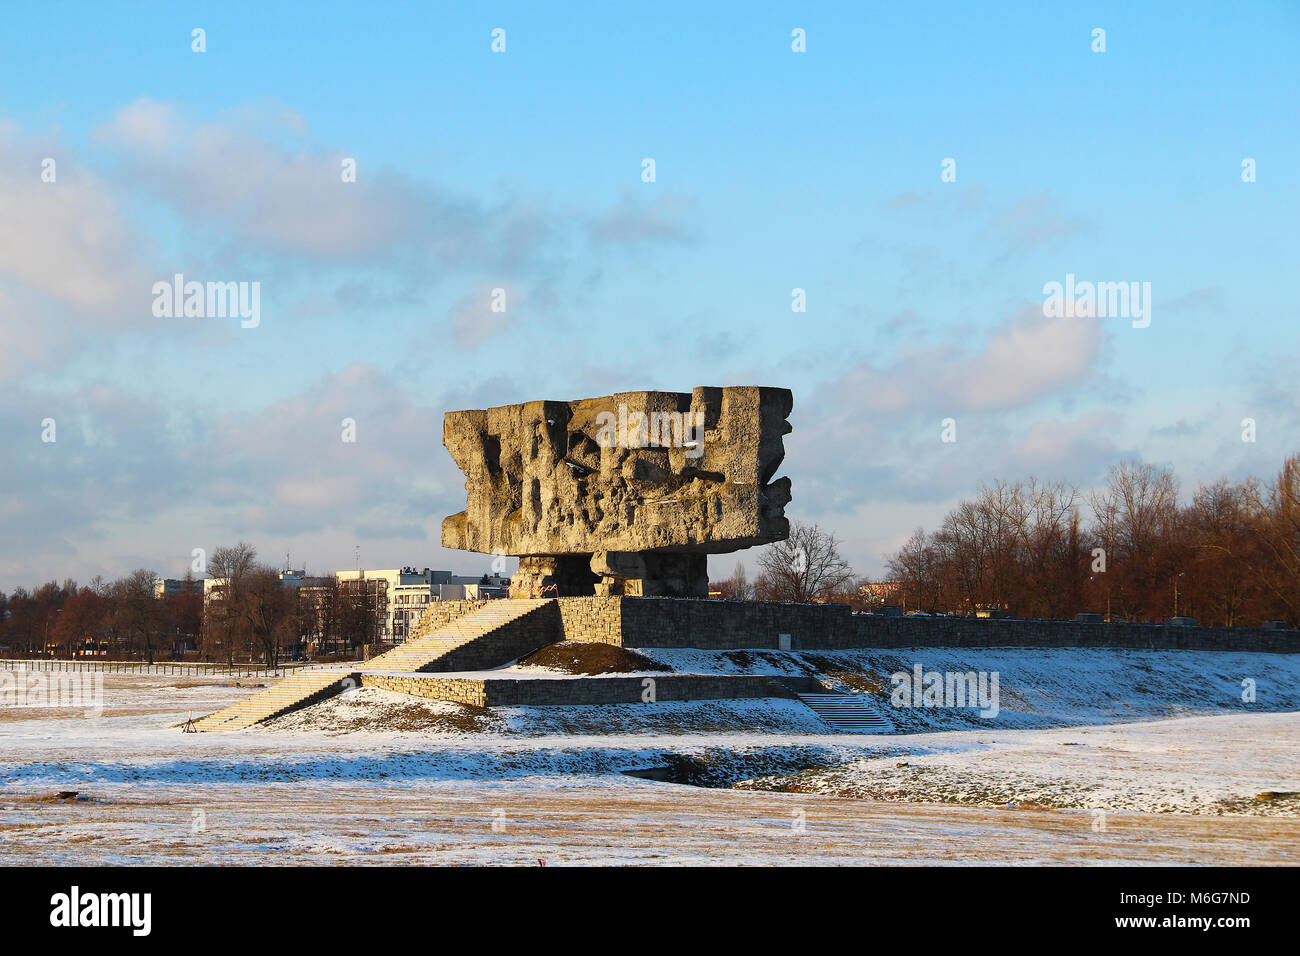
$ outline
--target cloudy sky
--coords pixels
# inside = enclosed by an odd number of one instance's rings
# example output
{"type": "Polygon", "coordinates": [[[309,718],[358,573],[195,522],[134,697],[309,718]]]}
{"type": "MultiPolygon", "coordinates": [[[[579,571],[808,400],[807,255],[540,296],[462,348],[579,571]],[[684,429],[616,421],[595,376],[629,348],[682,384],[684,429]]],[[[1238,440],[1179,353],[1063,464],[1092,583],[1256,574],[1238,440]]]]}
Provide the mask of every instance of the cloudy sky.
{"type": "Polygon", "coordinates": [[[362,564],[487,570],[487,558],[439,548],[440,519],[464,506],[460,474],[441,445],[441,415],[448,409],[700,385],[779,384],[796,395],[785,468],[795,491],[787,514],[834,529],[861,573],[879,573],[883,555],[988,479],[1036,476],[1091,486],[1125,456],[1175,466],[1186,491],[1215,476],[1270,475],[1300,444],[1296,272],[1300,257],[1300,7],[1293,2],[1106,4],[1067,14],[1052,4],[817,4],[585,4],[312,4],[309,17],[280,4],[6,4],[0,22],[0,590],[146,567],[180,576],[193,550],[248,539],[268,558],[322,571],[362,564]],[[178,273],[197,281],[260,282],[261,322],[154,316],[152,286],[178,273]],[[1151,283],[1150,327],[1121,318],[1045,317],[1043,286],[1072,273],[1081,280],[1151,283]],[[356,420],[356,443],[340,441],[343,418],[356,420]],[[957,442],[941,442],[942,419],[955,419],[957,442]],[[507,290],[506,313],[489,308],[494,288],[507,290]],[[1257,420],[1257,441],[1240,440],[1245,417],[1257,420]],[[806,290],[807,312],[791,311],[794,288],[806,290]],[[791,50],[794,29],[806,31],[806,53],[791,50]],[[492,52],[493,29],[505,30],[505,53],[492,52]]]}

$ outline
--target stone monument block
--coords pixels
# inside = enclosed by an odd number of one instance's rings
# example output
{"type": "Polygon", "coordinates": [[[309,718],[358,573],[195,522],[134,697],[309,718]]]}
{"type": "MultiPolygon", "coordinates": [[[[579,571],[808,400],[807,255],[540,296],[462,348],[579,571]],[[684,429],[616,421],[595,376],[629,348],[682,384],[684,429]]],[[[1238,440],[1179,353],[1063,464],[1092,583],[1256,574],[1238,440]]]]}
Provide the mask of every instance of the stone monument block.
{"type": "Polygon", "coordinates": [[[748,387],[698,387],[691,393],[640,391],[569,402],[541,401],[445,414],[443,442],[466,477],[467,509],[443,520],[442,546],[522,558],[515,584],[524,589],[555,588],[560,595],[611,594],[707,596],[707,554],[729,552],[786,538],[789,529],[783,510],[791,498],[789,478],[772,480],[783,459],[792,395],[788,389],[748,387]]]}

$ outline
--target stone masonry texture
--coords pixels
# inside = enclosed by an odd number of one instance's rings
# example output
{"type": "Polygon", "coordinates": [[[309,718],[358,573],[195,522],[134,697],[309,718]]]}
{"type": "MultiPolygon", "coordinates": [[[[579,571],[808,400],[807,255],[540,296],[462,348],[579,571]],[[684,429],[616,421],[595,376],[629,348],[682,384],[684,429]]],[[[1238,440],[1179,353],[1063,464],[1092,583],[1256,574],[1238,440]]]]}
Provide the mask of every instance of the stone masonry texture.
{"type": "Polygon", "coordinates": [[[811,677],[778,677],[739,675],[656,675],[572,678],[513,678],[507,679],[437,678],[366,673],[361,676],[361,686],[376,687],[405,694],[477,706],[548,706],[644,703],[649,680],[655,702],[779,697],[792,698],[796,693],[824,691],[823,685],[811,677]]]}
{"type": "Polygon", "coordinates": [[[789,533],[784,508],[791,498],[789,478],[773,479],[783,459],[792,395],[788,389],[741,386],[696,388],[692,393],[641,391],[573,401],[541,401],[445,414],[442,441],[465,475],[466,508],[442,522],[443,547],[521,556],[516,586],[536,592],[553,586],[559,596],[591,594],[657,594],[704,597],[707,592],[706,554],[729,552],[782,539],[789,533]]]}
{"type": "MultiPolygon", "coordinates": [[[[792,650],[826,650],[859,648],[1016,646],[1035,647],[1124,647],[1128,648],[1300,652],[1300,632],[1289,630],[1007,619],[896,617],[853,614],[845,605],[710,601],[666,598],[616,596],[559,598],[556,613],[531,622],[538,632],[521,643],[546,637],[538,647],[564,640],[613,644],[618,646],[714,649],[778,649],[780,634],[790,634],[792,650]]],[[[423,636],[433,628],[431,613],[443,624],[484,604],[480,601],[435,603],[421,620],[416,633],[423,636]]]]}

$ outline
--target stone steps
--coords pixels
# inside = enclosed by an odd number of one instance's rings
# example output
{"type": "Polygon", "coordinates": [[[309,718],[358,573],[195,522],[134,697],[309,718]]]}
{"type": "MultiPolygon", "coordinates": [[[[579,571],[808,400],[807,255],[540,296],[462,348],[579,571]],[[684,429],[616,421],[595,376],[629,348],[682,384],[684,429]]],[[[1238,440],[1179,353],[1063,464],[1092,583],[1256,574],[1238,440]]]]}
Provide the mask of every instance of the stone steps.
{"type": "MultiPolygon", "coordinates": [[[[292,675],[274,685],[222,710],[195,721],[194,729],[205,732],[237,731],[304,706],[345,689],[345,681],[362,671],[413,672],[432,667],[450,653],[499,634],[503,629],[553,603],[554,599],[495,600],[424,637],[411,640],[361,665],[353,665],[347,669],[314,671],[292,675]]],[[[508,653],[490,642],[484,650],[508,653]]],[[[513,657],[495,663],[508,663],[513,657]]]]}
{"type": "Polygon", "coordinates": [[[863,694],[823,693],[798,693],[797,698],[815,712],[824,721],[837,730],[849,733],[894,733],[894,727],[863,694]]]}
{"type": "MultiPolygon", "coordinates": [[[[429,605],[424,614],[414,626],[405,643],[409,644],[432,636],[438,632],[458,627],[467,626],[468,619],[485,620],[489,614],[510,617],[518,616],[520,608],[526,605],[535,607],[549,599],[536,600],[517,598],[515,599],[495,599],[479,602],[479,606],[437,626],[432,623],[438,616],[436,612],[442,610],[440,601],[429,605]]],[[[461,605],[474,602],[462,601],[446,602],[453,605],[461,605]]]]}
{"type": "MultiPolygon", "coordinates": [[[[432,665],[451,651],[488,636],[532,613],[554,603],[554,599],[501,599],[492,602],[439,628],[428,635],[410,640],[358,667],[361,671],[419,671],[432,665]]],[[[500,660],[497,664],[506,664],[509,660],[500,660]]]]}
{"type": "Polygon", "coordinates": [[[194,729],[201,732],[237,731],[298,708],[319,695],[328,695],[343,689],[344,682],[352,673],[346,670],[330,671],[323,670],[293,675],[228,707],[195,721],[194,729]]]}

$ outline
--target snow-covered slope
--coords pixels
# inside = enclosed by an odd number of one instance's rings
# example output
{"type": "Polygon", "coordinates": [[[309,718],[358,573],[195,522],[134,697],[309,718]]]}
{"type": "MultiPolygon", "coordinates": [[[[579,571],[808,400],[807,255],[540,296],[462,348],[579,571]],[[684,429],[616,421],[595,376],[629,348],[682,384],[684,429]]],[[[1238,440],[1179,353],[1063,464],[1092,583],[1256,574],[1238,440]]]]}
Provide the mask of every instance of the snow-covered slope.
{"type": "Polygon", "coordinates": [[[1300,711],[1300,655],[1191,651],[1150,651],[1119,649],[947,648],[912,648],[908,649],[791,653],[767,651],[710,652],[640,648],[640,652],[679,671],[723,673],[813,674],[837,690],[869,693],[901,732],[974,728],[1041,728],[1144,721],[1212,714],[1300,711]],[[913,672],[919,662],[924,672],[998,674],[999,703],[997,717],[982,717],[976,708],[891,707],[892,674],[913,672]],[[1253,682],[1254,701],[1245,701],[1243,681],[1253,682]]]}

